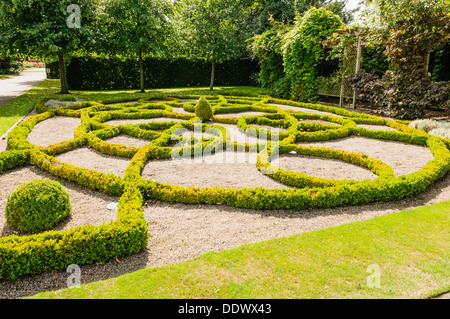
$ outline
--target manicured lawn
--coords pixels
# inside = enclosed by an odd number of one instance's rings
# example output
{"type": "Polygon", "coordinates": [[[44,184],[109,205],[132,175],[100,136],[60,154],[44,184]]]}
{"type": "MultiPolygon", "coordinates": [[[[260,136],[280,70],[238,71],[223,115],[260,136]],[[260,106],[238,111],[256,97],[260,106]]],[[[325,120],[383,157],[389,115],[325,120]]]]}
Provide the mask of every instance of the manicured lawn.
{"type": "Polygon", "coordinates": [[[10,77],[13,75],[4,75],[0,74],[0,80],[3,79],[5,79],[10,77]]]}
{"type": "Polygon", "coordinates": [[[47,80],[30,90],[24,94],[0,106],[0,135],[3,134],[19,120],[29,111],[34,107],[35,103],[43,98],[48,97],[55,94],[55,93],[59,92],[58,81],[52,80],[47,80]]]}
{"type": "MultiPolygon", "coordinates": [[[[250,87],[218,87],[212,92],[207,88],[191,88],[163,89],[150,90],[146,93],[137,93],[137,90],[103,91],[71,91],[71,96],[86,100],[94,100],[103,101],[112,99],[117,101],[157,96],[165,96],[173,94],[184,94],[188,95],[193,94],[211,95],[223,93],[231,93],[245,95],[253,95],[262,94],[266,91],[260,88],[250,87]]],[[[57,94],[60,90],[60,84],[59,80],[46,80],[26,93],[15,99],[10,101],[4,105],[0,105],[0,135],[4,134],[12,126],[29,111],[34,107],[35,103],[44,98],[61,99],[62,95],[57,94]]]]}
{"type": "Polygon", "coordinates": [[[39,294],[31,298],[424,298],[450,291],[450,201],[438,204],[388,215],[361,222],[352,223],[284,238],[271,240],[219,252],[211,252],[189,261],[158,268],[146,269],[105,281],[87,284],[77,288],[39,294]],[[379,287],[375,284],[379,273],[379,287]]]}

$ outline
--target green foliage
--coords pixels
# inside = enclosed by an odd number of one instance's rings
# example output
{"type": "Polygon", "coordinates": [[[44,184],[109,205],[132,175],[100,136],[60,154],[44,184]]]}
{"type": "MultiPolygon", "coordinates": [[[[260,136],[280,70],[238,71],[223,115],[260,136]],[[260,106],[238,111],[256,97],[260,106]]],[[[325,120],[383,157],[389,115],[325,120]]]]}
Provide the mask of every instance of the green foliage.
{"type": "Polygon", "coordinates": [[[92,46],[95,41],[95,32],[92,28],[95,24],[97,9],[97,1],[83,0],[77,0],[76,3],[82,12],[82,17],[78,26],[69,28],[68,21],[72,20],[71,13],[67,11],[68,7],[74,3],[70,0],[58,0],[52,1],[40,0],[26,1],[6,0],[0,2],[0,47],[12,53],[19,53],[49,60],[58,57],[60,64],[59,70],[61,75],[61,93],[68,93],[64,73],[64,60],[76,51],[80,51],[92,46]]]}
{"type": "Polygon", "coordinates": [[[100,43],[100,51],[111,52],[112,47],[116,53],[126,57],[139,58],[140,82],[141,93],[145,91],[144,70],[142,61],[144,56],[157,57],[168,50],[168,42],[171,37],[171,26],[167,18],[170,8],[167,2],[163,0],[142,1],[138,0],[108,0],[105,5],[106,35],[104,39],[100,43]]]}
{"type": "Polygon", "coordinates": [[[259,61],[261,68],[258,79],[262,87],[267,88],[271,95],[277,97],[290,98],[291,94],[291,83],[285,73],[283,64],[284,62],[281,47],[282,43],[282,39],[287,32],[291,29],[291,25],[283,23],[272,22],[272,28],[261,34],[256,35],[247,41],[250,43],[248,47],[251,52],[253,58],[259,61]]]}
{"type": "MultiPolygon", "coordinates": [[[[101,90],[124,89],[139,89],[139,73],[138,62],[134,59],[129,58],[125,59],[111,57],[107,58],[99,57],[73,57],[67,67],[67,81],[71,90],[101,90]]],[[[143,62],[143,70],[148,70],[144,75],[145,88],[164,88],[208,86],[211,69],[210,63],[203,61],[195,61],[184,58],[173,59],[153,57],[144,57],[143,62]]],[[[247,59],[233,59],[220,63],[216,63],[215,85],[226,86],[256,85],[251,79],[252,74],[260,72],[257,63],[247,59]]],[[[51,69],[53,74],[57,73],[58,63],[50,63],[45,66],[51,69]]]]}
{"type": "Polygon", "coordinates": [[[377,20],[371,29],[367,32],[366,39],[380,43],[386,46],[384,53],[389,64],[389,70],[382,77],[362,72],[348,79],[352,86],[359,94],[361,98],[367,100],[384,111],[386,115],[404,119],[414,119],[422,117],[426,108],[441,105],[450,112],[450,84],[446,82],[432,82],[428,71],[426,75],[427,67],[425,57],[429,52],[441,49],[446,42],[446,37],[450,24],[449,5],[441,0],[422,1],[406,0],[376,0],[374,9],[368,12],[377,20]]]}
{"type": "Polygon", "coordinates": [[[213,115],[213,112],[210,104],[206,98],[205,97],[201,97],[195,108],[195,112],[196,116],[200,118],[201,120],[206,121],[210,120],[213,115]]]}
{"type": "Polygon", "coordinates": [[[18,187],[8,198],[5,210],[6,221],[14,229],[28,233],[37,233],[42,231],[51,229],[71,213],[71,207],[69,195],[58,182],[50,180],[34,180],[18,187]]]}
{"type": "Polygon", "coordinates": [[[196,59],[204,60],[212,63],[211,78],[211,89],[213,88],[215,75],[215,63],[224,61],[241,56],[245,45],[246,34],[241,30],[243,11],[242,6],[234,0],[181,0],[174,3],[174,12],[173,21],[177,36],[178,42],[178,50],[181,55],[196,59]]]}
{"type": "Polygon", "coordinates": [[[282,48],[285,72],[292,83],[292,98],[304,101],[311,101],[316,99],[318,86],[318,64],[326,57],[321,43],[329,37],[342,26],[342,22],[339,17],[323,8],[318,9],[312,8],[301,17],[297,19],[293,28],[285,35],[282,48]]]}

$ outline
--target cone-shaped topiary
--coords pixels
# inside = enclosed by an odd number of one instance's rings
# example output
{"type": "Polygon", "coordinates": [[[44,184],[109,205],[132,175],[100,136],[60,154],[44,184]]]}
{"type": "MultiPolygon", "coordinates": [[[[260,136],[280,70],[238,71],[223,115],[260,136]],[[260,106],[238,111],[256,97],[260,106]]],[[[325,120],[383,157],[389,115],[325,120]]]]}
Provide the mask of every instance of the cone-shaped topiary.
{"type": "Polygon", "coordinates": [[[20,186],[8,197],[5,211],[6,221],[14,229],[28,233],[36,233],[53,228],[57,224],[63,219],[69,215],[71,211],[71,207],[69,195],[58,182],[50,180],[34,180],[20,186]]]}
{"type": "Polygon", "coordinates": [[[213,112],[210,104],[206,98],[205,97],[201,97],[195,108],[195,112],[196,116],[203,120],[201,121],[206,121],[212,118],[213,114],[213,112]]]}

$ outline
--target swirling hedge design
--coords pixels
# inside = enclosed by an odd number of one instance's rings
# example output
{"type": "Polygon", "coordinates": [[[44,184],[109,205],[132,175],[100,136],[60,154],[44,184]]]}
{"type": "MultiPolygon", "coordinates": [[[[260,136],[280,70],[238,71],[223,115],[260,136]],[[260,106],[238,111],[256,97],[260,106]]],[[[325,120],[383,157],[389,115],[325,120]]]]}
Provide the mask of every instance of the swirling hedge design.
{"type": "Polygon", "coordinates": [[[197,100],[198,96],[167,97],[163,100],[140,99],[137,104],[124,101],[83,102],[60,108],[47,108],[42,101],[35,106],[38,113],[19,124],[8,136],[8,151],[0,153],[0,172],[31,164],[49,173],[82,186],[114,196],[120,197],[117,218],[114,222],[99,226],[83,226],[61,231],[49,231],[28,236],[11,236],[0,238],[0,278],[15,279],[21,276],[57,269],[64,269],[71,264],[89,264],[137,253],[147,244],[148,230],[142,207],[144,198],[170,202],[196,204],[219,204],[252,209],[301,209],[345,205],[357,205],[380,201],[384,202],[417,195],[445,175],[450,168],[450,153],[444,140],[407,126],[405,122],[384,119],[374,116],[317,104],[308,104],[264,97],[220,96],[207,97],[215,115],[212,122],[202,123],[194,115],[195,102],[183,102],[182,99],[197,100]],[[245,189],[184,187],[166,184],[142,178],[141,173],[146,163],[153,160],[168,159],[177,154],[188,156],[225,150],[231,147],[236,151],[259,150],[256,168],[271,178],[293,188],[281,189],[267,189],[261,188],[245,189]],[[397,178],[389,165],[363,154],[321,147],[307,147],[296,144],[305,141],[324,141],[352,136],[358,135],[370,138],[405,142],[428,147],[435,157],[420,170],[397,178]],[[369,169],[379,177],[371,181],[331,180],[280,169],[271,163],[275,149],[280,155],[292,152],[297,154],[336,159],[369,169]],[[131,159],[123,177],[99,172],[61,162],[55,156],[81,147],[90,147],[102,153],[131,159]],[[36,124],[55,116],[77,117],[81,119],[81,125],[75,130],[73,139],[44,147],[32,144],[26,139],[36,124]],[[268,138],[259,143],[243,143],[232,140],[228,130],[220,124],[232,124],[249,135],[268,138]],[[109,143],[105,140],[123,134],[149,141],[143,148],[109,143]],[[119,119],[149,119],[166,118],[164,122],[149,122],[144,124],[108,125],[107,121],[119,119]],[[192,131],[196,129],[209,134],[201,138],[176,134],[181,130],[192,131]],[[359,124],[379,125],[397,129],[375,131],[356,126],[359,124]],[[240,112],[262,112],[262,115],[240,116],[240,112]],[[269,130],[259,125],[283,129],[279,131],[269,130]],[[309,113],[306,109],[330,113],[309,113]],[[292,109],[281,108],[276,105],[289,105],[292,109]],[[122,102],[120,105],[107,102],[122,102]]]}

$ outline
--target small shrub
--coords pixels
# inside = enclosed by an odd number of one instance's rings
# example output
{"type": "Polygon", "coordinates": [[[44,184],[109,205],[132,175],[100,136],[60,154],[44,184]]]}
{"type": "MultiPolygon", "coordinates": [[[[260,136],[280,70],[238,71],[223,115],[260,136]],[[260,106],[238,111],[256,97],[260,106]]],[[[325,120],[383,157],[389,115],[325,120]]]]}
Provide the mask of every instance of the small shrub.
{"type": "Polygon", "coordinates": [[[437,128],[430,131],[429,134],[435,136],[440,137],[446,139],[450,139],[450,127],[448,128],[437,128]]]}
{"type": "Polygon", "coordinates": [[[437,128],[438,126],[438,122],[434,120],[428,119],[421,119],[423,120],[418,120],[412,121],[409,125],[409,126],[417,129],[422,130],[426,132],[430,132],[432,130],[437,128]]]}
{"type": "Polygon", "coordinates": [[[204,121],[210,120],[213,115],[213,112],[210,104],[206,98],[205,97],[201,97],[195,108],[195,115],[204,121]]]}
{"type": "Polygon", "coordinates": [[[34,180],[18,187],[8,198],[5,210],[5,214],[7,222],[14,229],[28,233],[37,233],[41,231],[48,230],[52,228],[71,213],[71,208],[69,195],[58,182],[50,180],[34,180]]]}
{"type": "Polygon", "coordinates": [[[431,134],[431,131],[438,129],[450,130],[450,123],[445,121],[441,121],[429,119],[420,119],[422,120],[418,120],[412,121],[409,125],[409,126],[426,132],[431,134]]]}

